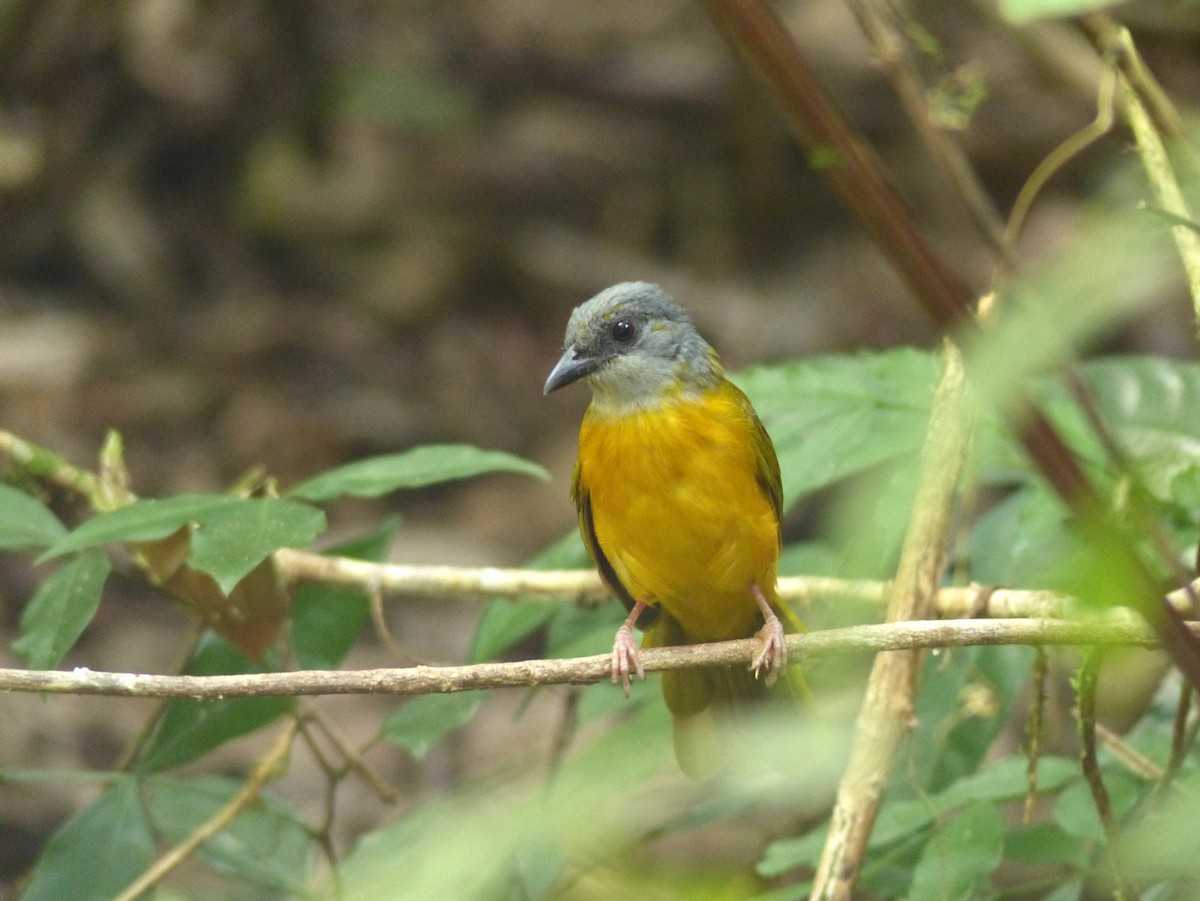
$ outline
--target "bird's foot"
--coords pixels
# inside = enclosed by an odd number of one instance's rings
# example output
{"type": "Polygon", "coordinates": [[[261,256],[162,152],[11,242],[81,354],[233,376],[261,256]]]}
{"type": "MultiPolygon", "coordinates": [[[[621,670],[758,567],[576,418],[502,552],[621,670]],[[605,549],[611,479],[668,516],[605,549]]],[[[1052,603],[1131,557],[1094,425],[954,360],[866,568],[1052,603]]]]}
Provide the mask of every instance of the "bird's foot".
{"type": "Polygon", "coordinates": [[[754,636],[762,644],[750,665],[757,679],[762,674],[767,686],[772,685],[786,665],[788,656],[785,633],[782,623],[774,612],[757,584],[751,584],[751,591],[764,617],[764,625],[754,636]],[[766,673],[761,673],[766,666],[766,673]]]}
{"type": "Polygon", "coordinates": [[[631,690],[631,678],[634,673],[641,679],[645,679],[645,673],[639,658],[637,646],[630,626],[627,622],[619,628],[616,634],[612,651],[611,674],[613,684],[620,684],[627,699],[631,690]]]}

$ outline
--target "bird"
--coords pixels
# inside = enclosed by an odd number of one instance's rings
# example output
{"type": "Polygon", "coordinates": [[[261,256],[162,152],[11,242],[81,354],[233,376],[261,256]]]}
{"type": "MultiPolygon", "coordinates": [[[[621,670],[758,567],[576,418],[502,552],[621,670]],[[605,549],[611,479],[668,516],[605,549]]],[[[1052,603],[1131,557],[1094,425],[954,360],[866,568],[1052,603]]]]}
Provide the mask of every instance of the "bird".
{"type": "Polygon", "coordinates": [[[569,317],[562,354],[544,384],[545,395],[582,380],[593,394],[581,426],[571,491],[583,542],[603,581],[629,612],[613,639],[611,678],[629,696],[633,676],[645,677],[632,629],[639,624],[645,629],[642,647],[659,647],[755,637],[759,646],[749,668],[729,667],[664,672],[662,690],[673,719],[676,757],[687,775],[705,779],[722,766],[727,752],[715,736],[718,722],[768,692],[782,672],[788,695],[803,695],[802,681],[787,664],[786,633],[803,630],[801,623],[778,599],[776,585],[783,495],[780,470],[772,441],[747,396],[727,378],[715,351],[699,333],[685,309],[657,284],[635,281],[610,286],[576,308],[569,317]]]}

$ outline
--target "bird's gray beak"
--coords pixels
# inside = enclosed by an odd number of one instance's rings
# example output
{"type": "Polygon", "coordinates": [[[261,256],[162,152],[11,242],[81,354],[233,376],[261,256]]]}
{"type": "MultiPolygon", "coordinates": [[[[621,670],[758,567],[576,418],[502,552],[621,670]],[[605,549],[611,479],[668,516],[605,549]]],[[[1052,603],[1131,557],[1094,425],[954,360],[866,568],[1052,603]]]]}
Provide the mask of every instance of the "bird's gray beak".
{"type": "Polygon", "coordinates": [[[591,374],[597,370],[603,362],[602,358],[583,356],[579,354],[576,348],[572,346],[567,349],[550,373],[544,387],[544,394],[548,394],[555,390],[572,383],[591,374]]]}

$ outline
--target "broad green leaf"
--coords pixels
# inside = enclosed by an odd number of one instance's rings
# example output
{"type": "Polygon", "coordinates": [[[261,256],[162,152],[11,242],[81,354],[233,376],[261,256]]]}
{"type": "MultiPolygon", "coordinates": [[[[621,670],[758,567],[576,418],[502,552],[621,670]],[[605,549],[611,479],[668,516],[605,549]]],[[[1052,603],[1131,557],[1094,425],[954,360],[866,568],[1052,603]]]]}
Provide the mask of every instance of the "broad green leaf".
{"type": "Polygon", "coordinates": [[[1000,9],[1005,18],[1015,24],[1025,24],[1036,19],[1045,18],[1063,18],[1077,16],[1089,12],[1114,6],[1120,0],[1000,0],[1000,9]]]}
{"type": "Polygon", "coordinates": [[[151,541],[169,536],[185,524],[199,521],[213,511],[237,505],[242,500],[229,495],[185,494],[163,499],[151,499],[141,500],[88,520],[57,542],[43,555],[42,559],[54,558],[110,542],[151,541]]]}
{"type": "MultiPolygon", "coordinates": [[[[563,605],[540,599],[523,600],[497,599],[486,607],[476,628],[469,656],[470,662],[477,663],[495,659],[514,645],[536,631],[564,610],[563,605]]],[[[577,532],[573,531],[536,556],[527,565],[534,569],[567,569],[590,568],[591,564],[577,532]]]]}
{"type": "Polygon", "coordinates": [[[236,504],[210,509],[198,517],[192,534],[188,562],[193,568],[209,573],[227,595],[247,573],[280,547],[307,547],[325,528],[325,516],[323,512],[306,504],[271,498],[236,499],[236,504]]]}
{"type": "MultiPolygon", "coordinates": [[[[194,760],[229,740],[252,732],[277,718],[291,707],[290,698],[240,698],[216,701],[176,700],[170,701],[137,762],[139,772],[155,772],[194,760]]],[[[244,657],[214,633],[205,631],[201,637],[185,672],[190,675],[234,674],[260,672],[262,668],[244,657]]]]}
{"type": "Polygon", "coordinates": [[[1005,857],[1026,864],[1049,864],[1064,865],[1083,870],[1088,866],[1091,849],[1090,844],[1084,840],[1066,833],[1056,825],[1045,823],[1015,828],[1008,833],[1005,840],[1005,857]]]}
{"type": "Polygon", "coordinates": [[[983,802],[974,802],[967,805],[948,822],[940,824],[927,844],[913,874],[910,896],[914,898],[928,898],[943,901],[967,901],[975,897],[1002,859],[1004,832],[1003,816],[994,804],[983,802]]]}
{"type": "MultiPolygon", "coordinates": [[[[936,795],[939,810],[946,810],[967,802],[980,801],[995,803],[1024,797],[1027,787],[1027,761],[1021,756],[1014,755],[1003,758],[957,781],[936,795]]],[[[1059,756],[1044,756],[1039,759],[1037,787],[1039,794],[1056,791],[1079,777],[1079,763],[1073,759],[1059,756]]]]}
{"type": "Polygon", "coordinates": [[[188,562],[193,568],[210,573],[226,594],[251,570],[268,555],[281,547],[308,545],[325,527],[324,513],[308,505],[272,498],[242,498],[229,495],[199,495],[191,494],[156,500],[142,500],[89,520],[61,539],[43,555],[43,560],[111,542],[152,541],[166,537],[185,525],[193,525],[188,562]]]}
{"type": "Polygon", "coordinates": [[[1131,881],[1143,885],[1164,879],[1187,879],[1194,887],[1200,879],[1200,835],[1195,828],[1196,812],[1196,791],[1200,784],[1200,773],[1193,769],[1179,776],[1172,791],[1165,793],[1163,798],[1142,816],[1134,817],[1132,824],[1122,832],[1122,868],[1131,881]]]}
{"type": "MultiPolygon", "coordinates": [[[[301,893],[305,887],[312,838],[291,810],[268,796],[261,796],[254,804],[240,811],[231,823],[202,846],[201,855],[215,869],[268,888],[293,894],[301,893]]],[[[172,844],[181,842],[228,804],[244,787],[238,780],[221,777],[201,777],[184,781],[165,777],[151,777],[145,781],[145,794],[149,816],[158,831],[172,844]]]]}
{"type": "MultiPolygon", "coordinates": [[[[1081,780],[1061,793],[1053,808],[1053,819],[1067,834],[1090,841],[1105,842],[1106,836],[1098,814],[1090,787],[1085,781],[1081,780]]],[[[1123,815],[1132,809],[1137,800],[1141,783],[1128,773],[1104,769],[1102,774],[1114,816],[1119,824],[1123,815]]]]}
{"type": "MultiPolygon", "coordinates": [[[[1154,497],[1192,510],[1200,503],[1200,365],[1154,357],[1116,357],[1092,361],[1081,365],[1081,373],[1105,419],[1117,434],[1126,452],[1137,462],[1139,474],[1154,497]]],[[[1101,456],[1097,445],[1096,457],[1101,456]]]]}
{"type": "Polygon", "coordinates": [[[440,739],[469,721],[486,696],[486,692],[471,692],[420,695],[405,701],[386,718],[381,727],[381,734],[390,740],[408,749],[412,755],[420,759],[440,739]]]}
{"type": "Polygon", "coordinates": [[[607,653],[611,652],[614,635],[627,614],[619,603],[608,603],[594,609],[583,608],[573,605],[563,605],[550,622],[547,630],[545,656],[550,657],[566,658],[607,653]]]}
{"type": "Polygon", "coordinates": [[[345,465],[321,474],[294,487],[288,492],[289,496],[314,501],[326,501],[345,495],[364,497],[377,497],[399,489],[411,489],[496,472],[515,472],[547,480],[548,476],[543,467],[508,453],[480,449],[469,445],[430,445],[395,454],[375,457],[345,465]]]}
{"type": "Polygon", "coordinates": [[[889,460],[918,454],[942,362],[931,352],[904,348],[873,354],[817,357],[780,366],[751,368],[733,378],[749,396],[773,439],[783,476],[785,504],[789,505],[798,497],[889,460]]]}
{"type": "Polygon", "coordinates": [[[100,603],[104,584],[110,571],[109,559],[102,551],[92,550],[83,553],[61,566],[40,585],[23,612],[20,623],[20,636],[12,645],[13,651],[28,662],[32,669],[48,669],[56,667],[92,619],[100,603]]]}
{"type": "Polygon", "coordinates": [[[123,776],[97,799],[74,816],[50,838],[31,875],[29,884],[21,896],[24,901],[111,901],[150,865],[155,853],[155,846],[149,823],[139,798],[137,779],[123,776]]]}
{"type": "MultiPolygon", "coordinates": [[[[1023,798],[1026,792],[1026,763],[1022,757],[1009,756],[957,781],[942,791],[926,798],[903,801],[888,801],[881,808],[869,842],[872,849],[888,846],[928,827],[936,818],[964,805],[976,803],[994,804],[1023,798]]],[[[819,858],[826,830],[823,826],[801,837],[781,840],[771,844],[759,865],[759,872],[766,876],[775,876],[802,866],[812,866],[819,858]]],[[[1068,758],[1045,756],[1039,760],[1038,794],[1055,791],[1078,777],[1078,763],[1068,758]]]]}
{"type": "Polygon", "coordinates": [[[8,485],[0,484],[0,550],[18,550],[47,547],[60,540],[67,531],[54,514],[35,498],[8,485]]]}
{"type": "MultiPolygon", "coordinates": [[[[927,790],[939,790],[946,786],[968,784],[1000,734],[1009,724],[1014,701],[1026,690],[1034,656],[1032,649],[1018,646],[966,648],[960,656],[969,665],[969,677],[957,696],[940,710],[951,715],[946,719],[937,718],[938,733],[929,735],[929,745],[923,746],[919,756],[933,758],[927,790]]],[[[933,675],[929,670],[942,668],[937,663],[924,673],[923,680],[933,675]]],[[[924,715],[918,707],[918,719],[923,716],[937,717],[933,710],[924,715]]]]}
{"type": "MultiPolygon", "coordinates": [[[[304,669],[329,669],[337,666],[352,647],[370,614],[368,596],[361,590],[306,581],[295,589],[291,633],[292,643],[299,666],[304,669]]],[[[329,554],[371,561],[383,561],[398,525],[398,520],[393,519],[369,534],[329,549],[329,554]]]]}

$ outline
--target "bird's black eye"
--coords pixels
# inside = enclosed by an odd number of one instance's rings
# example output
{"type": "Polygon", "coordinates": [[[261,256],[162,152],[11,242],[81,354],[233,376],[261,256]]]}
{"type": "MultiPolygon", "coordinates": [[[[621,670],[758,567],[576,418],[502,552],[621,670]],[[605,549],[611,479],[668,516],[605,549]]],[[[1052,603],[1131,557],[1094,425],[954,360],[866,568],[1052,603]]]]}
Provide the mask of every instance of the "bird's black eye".
{"type": "Polygon", "coordinates": [[[635,338],[637,331],[636,325],[632,319],[628,318],[622,318],[615,321],[611,327],[611,334],[613,339],[619,343],[628,343],[635,338]]]}

